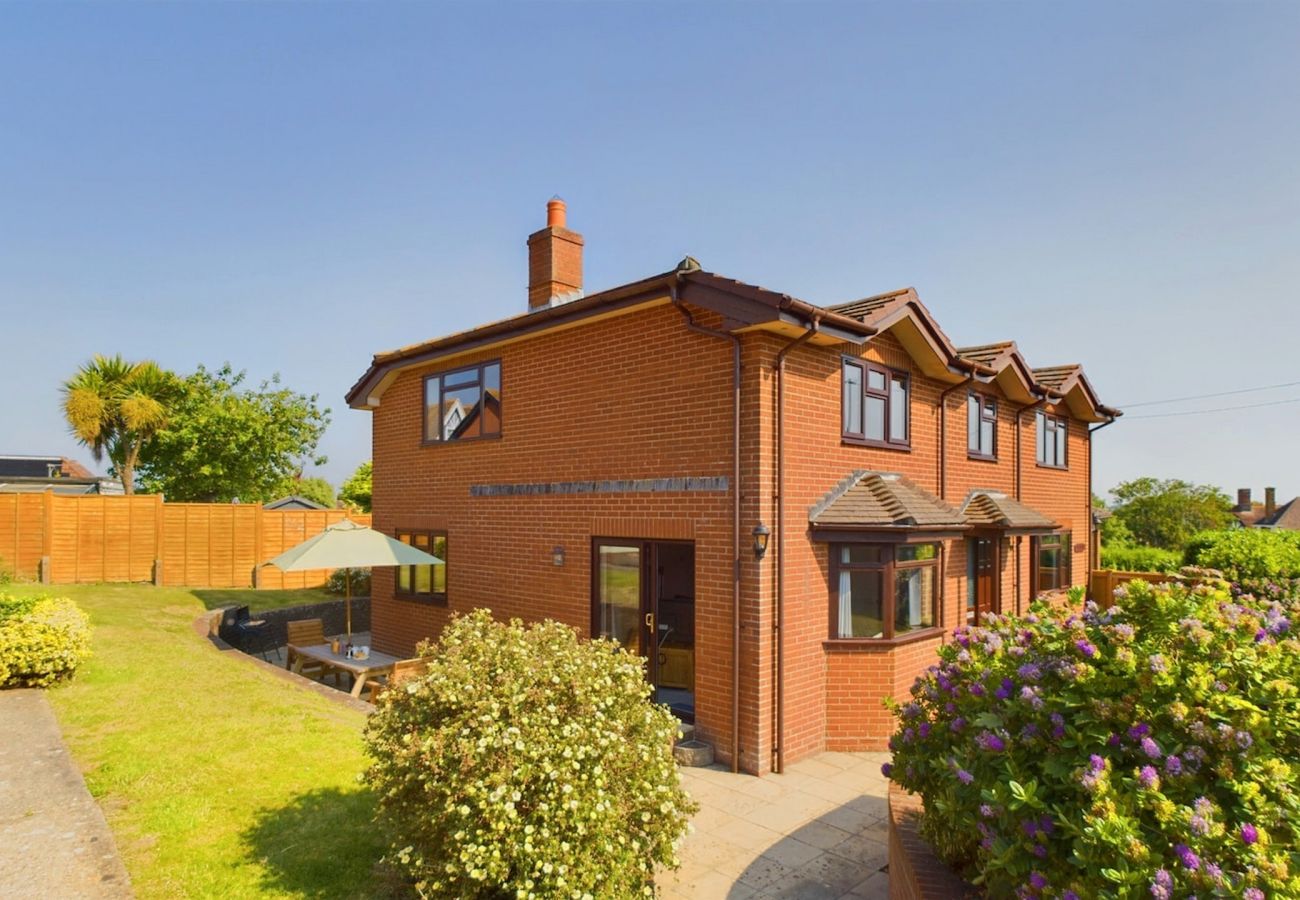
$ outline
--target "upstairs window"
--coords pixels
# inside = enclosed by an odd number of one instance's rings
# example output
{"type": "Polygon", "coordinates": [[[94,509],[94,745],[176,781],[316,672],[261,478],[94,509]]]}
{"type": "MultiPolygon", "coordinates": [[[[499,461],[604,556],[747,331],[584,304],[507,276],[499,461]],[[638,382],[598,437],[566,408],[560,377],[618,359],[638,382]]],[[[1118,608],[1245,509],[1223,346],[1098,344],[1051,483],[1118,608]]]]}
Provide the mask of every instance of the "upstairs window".
{"type": "Polygon", "coordinates": [[[970,456],[987,459],[995,459],[997,452],[997,399],[984,397],[972,392],[968,398],[968,451],[970,456]]]}
{"type": "Polygon", "coordinates": [[[396,567],[396,594],[402,598],[427,600],[446,603],[447,545],[446,532],[432,531],[413,532],[398,531],[395,539],[444,560],[442,565],[410,565],[396,567]]]}
{"type": "Polygon", "coordinates": [[[886,447],[905,448],[909,447],[909,409],[910,387],[907,375],[862,360],[845,358],[842,368],[842,436],[847,441],[886,447]]]}
{"type": "Polygon", "coordinates": [[[1037,414],[1037,433],[1036,437],[1037,463],[1043,466],[1062,468],[1067,467],[1067,447],[1068,427],[1065,419],[1049,415],[1040,411],[1037,414]]]}
{"type": "Polygon", "coordinates": [[[1062,590],[1071,587],[1071,532],[1063,532],[1058,534],[1046,535],[1035,538],[1035,585],[1038,593],[1062,590]]]}
{"type": "Polygon", "coordinates": [[[837,544],[831,546],[832,634],[833,639],[889,639],[936,627],[937,620],[938,544],[837,544]]]}
{"type": "Polygon", "coordinates": [[[424,381],[424,442],[435,443],[489,437],[499,437],[501,432],[501,368],[499,360],[427,376],[424,381]]]}

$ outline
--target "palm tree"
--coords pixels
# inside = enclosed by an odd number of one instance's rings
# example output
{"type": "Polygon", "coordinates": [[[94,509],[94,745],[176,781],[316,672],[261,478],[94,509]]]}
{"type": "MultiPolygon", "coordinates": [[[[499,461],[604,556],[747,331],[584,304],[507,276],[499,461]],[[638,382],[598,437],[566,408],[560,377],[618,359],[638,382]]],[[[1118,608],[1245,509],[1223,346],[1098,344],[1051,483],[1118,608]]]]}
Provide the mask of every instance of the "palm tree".
{"type": "Polygon", "coordinates": [[[121,479],[125,493],[129,495],[134,492],[134,470],[143,445],[167,425],[169,408],[180,391],[174,376],[151,361],[129,362],[119,355],[108,357],[97,355],[63,385],[63,409],[73,434],[90,449],[95,460],[100,461],[107,455],[115,474],[121,479]]]}

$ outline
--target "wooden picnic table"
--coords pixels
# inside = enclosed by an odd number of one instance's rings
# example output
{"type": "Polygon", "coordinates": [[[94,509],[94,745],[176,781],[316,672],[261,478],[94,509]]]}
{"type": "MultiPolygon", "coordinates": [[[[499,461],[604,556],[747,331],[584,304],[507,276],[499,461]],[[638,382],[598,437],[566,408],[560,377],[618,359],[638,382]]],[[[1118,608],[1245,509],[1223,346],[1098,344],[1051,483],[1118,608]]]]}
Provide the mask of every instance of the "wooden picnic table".
{"type": "Polygon", "coordinates": [[[304,661],[316,661],[327,667],[347,672],[353,676],[354,681],[351,691],[352,697],[359,697],[367,681],[374,676],[390,674],[395,663],[399,661],[397,657],[371,650],[367,659],[349,659],[342,653],[333,653],[330,644],[317,644],[302,646],[289,644],[290,655],[294,660],[292,670],[300,675],[304,661]]]}

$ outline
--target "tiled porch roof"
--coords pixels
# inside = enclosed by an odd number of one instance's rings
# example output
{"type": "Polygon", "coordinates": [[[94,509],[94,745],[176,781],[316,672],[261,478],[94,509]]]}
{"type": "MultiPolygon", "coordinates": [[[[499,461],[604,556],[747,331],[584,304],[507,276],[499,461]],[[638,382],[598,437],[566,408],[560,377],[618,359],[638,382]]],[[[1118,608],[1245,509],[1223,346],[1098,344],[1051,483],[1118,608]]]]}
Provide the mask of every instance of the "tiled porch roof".
{"type": "Polygon", "coordinates": [[[919,527],[950,528],[962,526],[964,521],[960,511],[920,488],[899,474],[868,471],[857,471],[845,479],[810,510],[809,519],[814,526],[861,526],[869,528],[912,528],[919,527]]]}
{"type": "Polygon", "coordinates": [[[973,527],[985,527],[1022,530],[1054,530],[1060,526],[1047,516],[1001,492],[984,490],[971,491],[962,508],[964,521],[973,527]]]}

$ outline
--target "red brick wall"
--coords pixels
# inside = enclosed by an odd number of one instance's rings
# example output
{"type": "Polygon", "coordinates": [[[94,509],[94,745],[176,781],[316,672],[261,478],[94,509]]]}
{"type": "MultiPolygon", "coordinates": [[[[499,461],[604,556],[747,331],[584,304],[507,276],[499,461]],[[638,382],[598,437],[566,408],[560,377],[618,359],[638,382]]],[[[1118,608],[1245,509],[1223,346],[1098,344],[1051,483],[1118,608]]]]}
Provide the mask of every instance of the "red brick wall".
{"type": "MultiPolygon", "coordinates": [[[[387,390],[374,414],[374,505],[376,526],[390,533],[399,528],[444,529],[448,534],[448,606],[393,599],[391,570],[376,572],[372,618],[376,648],[406,656],[420,639],[435,637],[451,613],[487,605],[499,616],[558,619],[588,634],[591,617],[591,539],[598,536],[694,540],[696,552],[696,702],[699,733],[729,762],[731,735],[732,498],[729,492],[629,493],[472,497],[469,485],[694,476],[731,476],[732,355],[729,342],[687,331],[678,312],[665,303],[550,332],[401,374],[387,390]],[[420,441],[422,375],[488,359],[502,360],[502,438],[427,446],[420,441]],[[554,546],[565,547],[565,566],[551,565],[554,546]]],[[[892,729],[882,698],[902,695],[933,657],[938,637],[888,650],[829,645],[828,545],[810,541],[807,511],[850,471],[865,469],[901,472],[927,491],[939,494],[939,396],[945,385],[924,376],[899,343],[887,334],[871,340],[862,355],[912,373],[911,450],[897,451],[846,445],[840,441],[840,354],[860,352],[849,345],[800,348],[787,358],[785,410],[785,501],[784,756],[787,763],[823,749],[880,748],[892,729]]],[[[759,331],[742,337],[742,501],[740,705],[741,768],[767,772],[777,743],[775,666],[777,501],[774,359],[788,339],[759,331]],[[772,548],[760,564],[750,551],[749,530],[761,520],[773,528],[772,548]]],[[[1023,501],[1074,529],[1074,544],[1087,545],[1088,504],[1085,425],[1071,422],[1068,472],[1034,465],[1034,417],[1027,414],[1022,425],[1023,501]]],[[[973,487],[1014,492],[1014,403],[1000,402],[999,459],[993,463],[967,459],[965,390],[948,395],[946,497],[957,506],[973,487]]],[[[967,583],[964,541],[945,544],[942,622],[946,632],[964,619],[967,583]]],[[[1005,544],[1000,594],[1006,611],[1030,596],[1029,542],[1005,544]]],[[[1074,556],[1075,582],[1086,579],[1086,549],[1074,556]]],[[[704,325],[718,322],[696,311],[704,325]]]]}
{"type": "Polygon", "coordinates": [[[400,375],[384,394],[374,415],[374,517],[379,530],[437,528],[448,532],[447,607],[393,598],[393,570],[375,570],[372,624],[375,648],[408,656],[421,639],[435,637],[452,613],[487,606],[500,617],[553,618],[589,634],[591,619],[591,538],[626,537],[694,540],[696,552],[696,698],[698,731],[729,760],[731,709],[731,492],[624,493],[472,497],[469,485],[692,476],[732,476],[732,352],[729,342],[685,331],[679,312],[663,304],[569,329],[557,331],[400,375]],[[498,357],[502,363],[502,438],[424,446],[421,439],[422,375],[498,357]],[[552,565],[552,548],[565,547],[565,566],[552,565]]]}
{"type": "MultiPolygon", "coordinates": [[[[862,469],[901,473],[926,490],[959,507],[971,489],[993,489],[1015,496],[1015,411],[1018,407],[991,385],[979,389],[999,398],[998,460],[973,460],[967,455],[967,387],[954,390],[947,396],[945,479],[941,493],[939,466],[939,399],[946,385],[925,376],[898,342],[886,334],[871,340],[862,352],[847,345],[834,348],[803,347],[789,355],[786,368],[785,484],[786,504],[785,761],[792,761],[823,749],[881,749],[893,727],[880,705],[884,696],[905,696],[916,676],[933,661],[940,637],[904,645],[888,651],[830,643],[829,546],[810,540],[808,510],[849,473],[862,469]],[[858,354],[911,374],[911,450],[890,450],[842,443],[840,435],[840,356],[858,354]]],[[[1021,422],[1022,501],[1074,530],[1072,542],[1087,545],[1088,499],[1086,425],[1070,422],[1069,469],[1064,471],[1035,466],[1035,416],[1026,413],[1021,422]]],[[[941,619],[945,634],[964,621],[968,584],[965,540],[944,541],[941,619]]],[[[1002,610],[1015,611],[1018,590],[1023,607],[1031,600],[1029,538],[1017,543],[1014,538],[1000,541],[1002,610]]],[[[1086,583],[1087,549],[1074,553],[1074,583],[1086,583]]],[[[756,337],[779,348],[779,339],[756,337]]]]}

